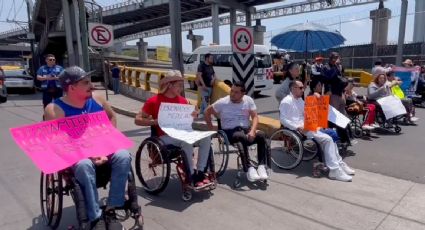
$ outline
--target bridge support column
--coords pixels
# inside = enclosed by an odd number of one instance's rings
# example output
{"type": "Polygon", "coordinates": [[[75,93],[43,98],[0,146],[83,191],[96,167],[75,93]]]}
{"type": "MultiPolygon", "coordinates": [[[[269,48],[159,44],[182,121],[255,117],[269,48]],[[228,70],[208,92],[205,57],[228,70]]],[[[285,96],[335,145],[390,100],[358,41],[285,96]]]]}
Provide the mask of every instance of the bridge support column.
{"type": "Polygon", "coordinates": [[[138,53],[139,61],[143,62],[147,62],[148,58],[148,51],[147,53],[148,44],[146,41],[145,43],[142,37],[139,41],[138,43],[137,41],[138,53]]]}
{"type": "Polygon", "coordinates": [[[183,66],[183,54],[182,47],[181,24],[181,0],[174,0],[169,2],[170,27],[171,35],[171,54],[173,70],[174,69],[180,70],[183,74],[184,71],[183,66]]]}
{"type": "Polygon", "coordinates": [[[371,43],[375,43],[378,46],[387,45],[388,31],[388,26],[389,20],[391,16],[391,12],[388,8],[384,8],[383,2],[381,1],[378,9],[370,11],[370,18],[372,21],[372,34],[371,43]]]}
{"type": "Polygon", "coordinates": [[[114,44],[114,48],[115,54],[120,55],[122,55],[123,51],[123,46],[125,45],[121,42],[116,43],[114,44]]]}
{"type": "Polygon", "coordinates": [[[261,25],[261,21],[260,19],[256,19],[256,25],[254,27],[254,44],[264,45],[264,34],[266,31],[266,27],[261,25]]]}
{"type": "Polygon", "coordinates": [[[248,9],[245,13],[246,21],[246,26],[252,26],[252,15],[250,11],[248,9]]]}
{"type": "Polygon", "coordinates": [[[397,49],[396,62],[395,64],[397,65],[401,65],[402,63],[402,58],[404,45],[405,37],[406,20],[407,16],[408,0],[401,0],[401,13],[400,18],[399,33],[397,49]]]}
{"type": "Polygon", "coordinates": [[[83,66],[83,58],[82,51],[81,36],[79,20],[79,15],[78,4],[77,0],[62,0],[62,5],[64,17],[64,22],[65,28],[67,49],[68,55],[68,62],[70,66],[74,65],[83,66]]]}
{"type": "Polygon", "coordinates": [[[201,46],[202,44],[203,39],[204,37],[200,35],[194,35],[192,30],[189,30],[189,34],[185,37],[188,37],[186,38],[192,41],[192,51],[201,46]]]}
{"type": "Polygon", "coordinates": [[[415,3],[415,10],[414,25],[413,42],[425,42],[425,1],[421,0],[416,0],[415,3]]]}
{"type": "Polygon", "coordinates": [[[220,44],[219,37],[219,5],[217,4],[213,4],[211,5],[212,21],[212,25],[213,39],[213,43],[218,44],[220,44]]]}

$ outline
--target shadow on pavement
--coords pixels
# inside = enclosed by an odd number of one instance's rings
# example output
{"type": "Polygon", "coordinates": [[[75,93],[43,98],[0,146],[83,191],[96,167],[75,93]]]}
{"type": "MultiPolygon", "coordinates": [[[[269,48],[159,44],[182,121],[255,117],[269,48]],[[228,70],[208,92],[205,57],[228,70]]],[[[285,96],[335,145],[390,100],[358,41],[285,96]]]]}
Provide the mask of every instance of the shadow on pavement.
{"type": "Polygon", "coordinates": [[[209,199],[213,194],[215,190],[209,191],[204,191],[196,192],[192,191],[192,199],[186,202],[182,200],[182,189],[181,185],[180,180],[176,174],[171,174],[169,183],[168,184],[164,191],[159,194],[155,195],[148,194],[142,187],[137,187],[138,195],[144,198],[148,202],[142,205],[145,206],[151,206],[158,207],[179,212],[182,212],[188,208],[195,203],[201,203],[204,201],[209,199]]]}
{"type": "Polygon", "coordinates": [[[246,173],[242,172],[240,177],[238,180],[237,176],[238,170],[236,169],[226,169],[226,170],[222,177],[219,178],[219,184],[223,184],[226,185],[230,188],[235,191],[239,191],[244,192],[242,191],[259,190],[267,190],[268,184],[260,181],[256,182],[251,182],[247,180],[246,173]],[[237,181],[239,181],[239,185],[236,185],[237,181]]]}
{"type": "MultiPolygon", "coordinates": [[[[77,217],[76,215],[75,208],[74,206],[70,206],[62,209],[62,216],[60,222],[60,223],[57,229],[69,229],[70,226],[73,226],[78,227],[77,217]]],[[[32,221],[32,226],[26,229],[28,230],[50,230],[52,229],[44,224],[42,216],[41,215],[37,217],[35,217],[32,221]]]]}

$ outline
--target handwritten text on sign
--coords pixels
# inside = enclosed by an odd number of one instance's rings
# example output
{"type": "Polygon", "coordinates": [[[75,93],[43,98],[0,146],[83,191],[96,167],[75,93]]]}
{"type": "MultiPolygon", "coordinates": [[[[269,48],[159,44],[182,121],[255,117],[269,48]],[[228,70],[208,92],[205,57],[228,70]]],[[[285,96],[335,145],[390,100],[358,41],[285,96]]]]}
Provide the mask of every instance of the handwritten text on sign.
{"type": "Polygon", "coordinates": [[[189,144],[193,144],[197,141],[209,136],[215,133],[215,131],[197,131],[192,129],[193,118],[191,114],[195,110],[193,105],[178,104],[170,103],[161,103],[159,111],[158,120],[159,125],[162,130],[171,137],[185,142],[189,144]]]}
{"type": "Polygon", "coordinates": [[[97,112],[64,118],[10,129],[11,135],[20,148],[27,154],[39,169],[45,173],[53,173],[71,166],[81,160],[89,157],[106,156],[116,152],[117,150],[129,148],[134,144],[111,124],[105,112],[97,112]]]}
{"type": "Polygon", "coordinates": [[[310,96],[306,97],[305,103],[304,120],[304,130],[308,131],[312,131],[315,132],[319,127],[322,128],[327,128],[328,126],[328,120],[329,100],[329,96],[327,95],[325,96],[320,96],[322,97],[318,98],[315,96],[310,96]]]}

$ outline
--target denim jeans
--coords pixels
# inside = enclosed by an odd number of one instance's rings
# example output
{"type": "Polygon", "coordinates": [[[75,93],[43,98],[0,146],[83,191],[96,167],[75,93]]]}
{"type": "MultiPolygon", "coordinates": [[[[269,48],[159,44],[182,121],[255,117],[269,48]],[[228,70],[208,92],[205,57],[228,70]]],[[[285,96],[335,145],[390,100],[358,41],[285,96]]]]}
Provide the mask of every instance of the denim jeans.
{"type": "MultiPolygon", "coordinates": [[[[109,194],[107,202],[107,206],[118,207],[124,205],[126,185],[130,171],[131,163],[131,158],[130,153],[126,150],[120,150],[113,154],[109,158],[109,163],[111,166],[111,173],[109,194]]],[[[95,166],[90,159],[83,159],[73,166],[73,169],[75,177],[82,189],[84,196],[88,218],[91,222],[101,216],[101,211],[99,205],[98,193],[96,183],[96,175],[95,166]]]]}
{"type": "MultiPolygon", "coordinates": [[[[184,152],[188,161],[189,166],[188,164],[190,175],[194,174],[193,161],[193,149],[194,149],[193,145],[189,144],[185,142],[171,137],[167,135],[164,135],[159,138],[167,145],[169,144],[180,147],[184,152]]],[[[194,144],[199,146],[198,153],[197,170],[203,171],[207,165],[211,144],[211,137],[205,137],[194,144]]]]}
{"type": "Polygon", "coordinates": [[[113,90],[115,94],[119,94],[119,89],[120,79],[118,78],[112,78],[112,82],[113,90]]]}
{"type": "Polygon", "coordinates": [[[201,88],[201,98],[202,100],[200,108],[200,114],[204,114],[205,109],[207,108],[209,104],[212,91],[212,89],[211,87],[207,87],[204,89],[201,88]]]}

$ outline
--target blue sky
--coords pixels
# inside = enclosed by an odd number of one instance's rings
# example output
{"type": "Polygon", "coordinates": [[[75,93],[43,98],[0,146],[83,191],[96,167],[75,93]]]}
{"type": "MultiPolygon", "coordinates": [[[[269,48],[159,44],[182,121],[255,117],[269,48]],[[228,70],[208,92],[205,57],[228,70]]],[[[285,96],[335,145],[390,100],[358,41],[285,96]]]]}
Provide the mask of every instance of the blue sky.
{"type": "MultiPolygon", "coordinates": [[[[271,36],[278,34],[284,27],[299,23],[308,21],[320,23],[341,31],[342,35],[347,39],[345,45],[370,43],[371,37],[371,21],[369,18],[369,11],[378,8],[378,3],[374,3],[361,6],[330,10],[313,13],[282,17],[273,19],[263,20],[261,25],[265,25],[267,30],[265,41],[266,45],[271,45],[269,43],[271,36]]],[[[9,19],[14,19],[20,21],[25,21],[27,17],[24,0],[0,0],[0,32],[10,30],[18,27],[16,24],[3,22],[9,19]]],[[[392,17],[389,23],[389,29],[388,40],[396,43],[398,36],[401,0],[387,0],[384,5],[392,11],[392,17]]],[[[415,5],[415,1],[409,0],[405,40],[412,41],[415,5]]],[[[170,35],[164,35],[145,39],[149,44],[149,46],[154,46],[161,45],[170,46],[170,35]]],[[[230,39],[229,26],[220,26],[220,44],[228,44],[230,39]]],[[[212,34],[211,29],[204,29],[200,30],[195,30],[193,33],[204,36],[203,44],[208,44],[212,43],[212,34]]],[[[186,38],[187,32],[182,32],[183,48],[185,52],[190,52],[191,48],[191,43],[186,38]]],[[[271,4],[256,7],[257,9],[296,2],[300,2],[300,0],[286,0],[281,3],[271,4]]],[[[116,0],[97,0],[98,3],[104,6],[110,5],[122,1],[116,0]]],[[[133,41],[128,44],[135,44],[136,41],[133,41]]]]}

